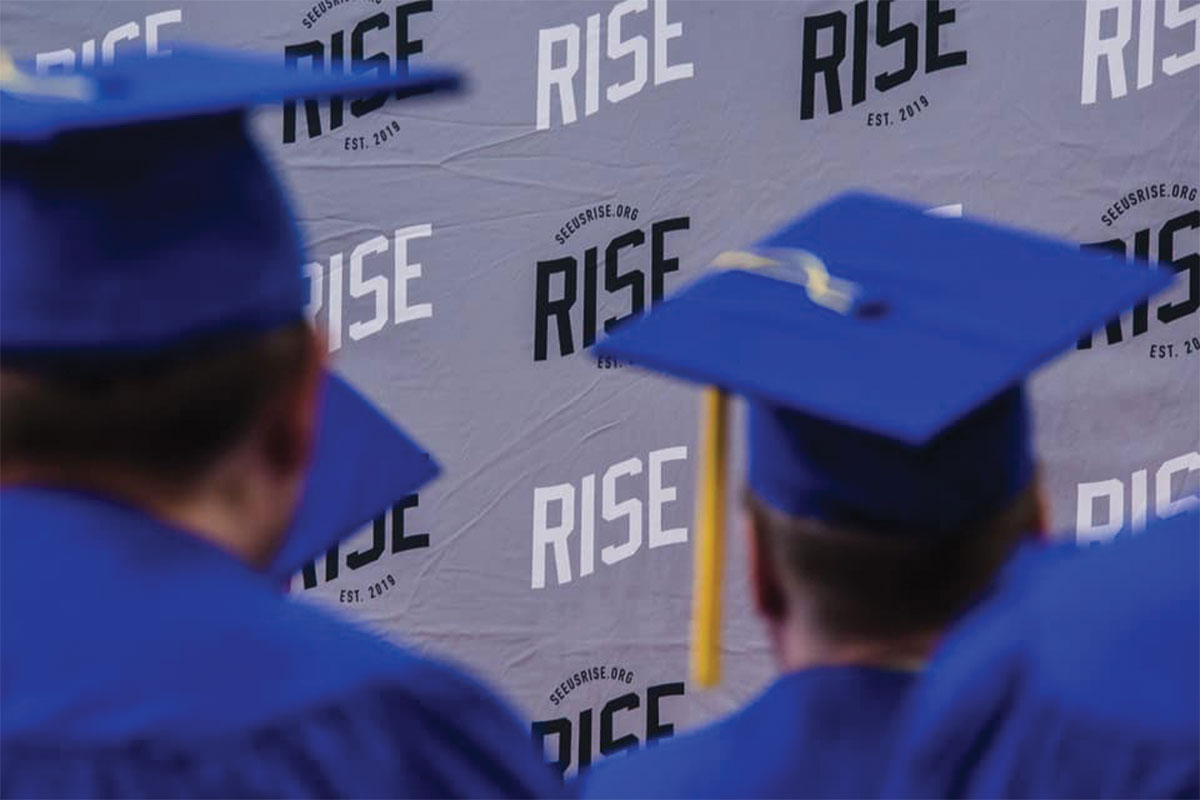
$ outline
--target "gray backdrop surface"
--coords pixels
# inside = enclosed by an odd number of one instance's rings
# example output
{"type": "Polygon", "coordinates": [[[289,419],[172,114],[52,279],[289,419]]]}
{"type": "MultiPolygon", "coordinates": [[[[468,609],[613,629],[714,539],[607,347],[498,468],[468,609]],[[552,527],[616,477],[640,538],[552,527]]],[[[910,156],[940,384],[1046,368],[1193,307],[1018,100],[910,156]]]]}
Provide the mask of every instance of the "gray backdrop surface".
{"type": "Polygon", "coordinates": [[[1014,224],[1174,265],[1175,288],[1103,329],[1033,378],[1040,455],[1058,529],[1088,541],[1195,504],[1200,468],[1200,2],[1111,0],[1096,2],[767,2],[628,0],[619,3],[422,0],[415,2],[5,2],[0,8],[2,46],[53,71],[133,50],[168,55],[173,43],[192,40],[257,51],[330,70],[445,62],[468,72],[471,90],[462,97],[398,103],[381,96],[262,110],[253,123],[295,194],[310,248],[313,315],[339,368],[437,455],[445,475],[295,579],[292,590],[404,641],[460,660],[504,689],[545,740],[549,755],[568,769],[725,712],[760,689],[773,672],[765,643],[747,601],[740,536],[730,543],[725,684],[705,693],[688,684],[686,671],[697,394],[694,389],[591,358],[586,349],[608,321],[642,311],[701,273],[713,254],[746,244],[834,192],[859,186],[1014,224]]]}

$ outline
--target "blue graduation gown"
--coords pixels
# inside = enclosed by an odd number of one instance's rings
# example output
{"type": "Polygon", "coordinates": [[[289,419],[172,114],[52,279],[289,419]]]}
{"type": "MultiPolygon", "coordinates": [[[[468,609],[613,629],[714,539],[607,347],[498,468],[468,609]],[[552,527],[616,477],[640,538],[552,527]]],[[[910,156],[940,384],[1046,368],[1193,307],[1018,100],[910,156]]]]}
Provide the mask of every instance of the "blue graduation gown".
{"type": "Polygon", "coordinates": [[[752,703],[713,725],[656,743],[643,750],[609,758],[592,768],[581,780],[582,795],[597,798],[768,798],[772,797],[805,798],[868,797],[877,793],[892,746],[893,719],[913,679],[913,673],[848,666],[811,668],[782,676],[752,703]]]}
{"type": "Polygon", "coordinates": [[[500,701],[460,671],[395,647],[280,593],[278,583],[209,543],[113,501],[79,493],[23,488],[0,491],[0,795],[18,797],[49,796],[73,797],[542,796],[561,794],[561,785],[536,752],[527,731],[500,701]]]}
{"type": "Polygon", "coordinates": [[[1200,796],[1200,518],[1193,514],[1173,518],[1135,536],[1120,535],[1114,542],[1082,550],[1058,547],[1023,554],[1009,568],[997,593],[961,623],[928,667],[914,693],[898,738],[897,758],[884,795],[895,797],[982,797],[1127,798],[1200,796]]]}

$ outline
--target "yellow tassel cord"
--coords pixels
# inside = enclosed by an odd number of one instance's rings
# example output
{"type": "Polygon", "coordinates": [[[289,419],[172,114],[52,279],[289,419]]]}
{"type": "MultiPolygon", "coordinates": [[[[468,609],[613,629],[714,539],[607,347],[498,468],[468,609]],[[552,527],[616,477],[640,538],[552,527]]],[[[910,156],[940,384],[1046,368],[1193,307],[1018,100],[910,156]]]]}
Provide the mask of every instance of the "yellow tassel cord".
{"type": "Polygon", "coordinates": [[[728,395],[717,388],[704,389],[701,414],[700,457],[696,496],[691,664],[693,680],[703,687],[713,687],[720,681],[720,646],[721,600],[724,552],[725,493],[727,453],[727,419],[728,395]]]}

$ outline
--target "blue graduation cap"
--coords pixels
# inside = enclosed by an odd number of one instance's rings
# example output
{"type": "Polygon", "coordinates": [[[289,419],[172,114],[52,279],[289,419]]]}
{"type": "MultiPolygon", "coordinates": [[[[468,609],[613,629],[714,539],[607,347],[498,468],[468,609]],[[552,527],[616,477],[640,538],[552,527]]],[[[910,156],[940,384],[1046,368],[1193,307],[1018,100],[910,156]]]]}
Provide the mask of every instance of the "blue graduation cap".
{"type": "Polygon", "coordinates": [[[719,622],[718,591],[706,586],[720,574],[725,392],[748,397],[748,484],[765,502],[783,512],[891,535],[943,536],[998,510],[1029,483],[1033,470],[1028,414],[1021,384],[1027,375],[1087,332],[1170,282],[1167,272],[1138,267],[1055,240],[978,221],[931,216],[917,206],[856,192],[835,198],[780,228],[749,251],[722,253],[713,265],[729,269],[697,281],[644,317],[623,326],[595,347],[597,355],[622,359],[684,379],[720,387],[707,393],[698,501],[695,636],[705,643],[696,654],[701,683],[716,682],[715,630],[719,622]]]}
{"type": "MultiPolygon", "coordinates": [[[[286,69],[279,61],[213,50],[177,48],[169,58],[119,58],[115,64],[69,75],[37,76],[21,70],[7,55],[0,56],[0,143],[4,152],[0,181],[0,359],[32,363],[55,354],[120,356],[151,352],[215,334],[262,331],[302,317],[308,294],[301,239],[289,204],[275,176],[248,134],[245,112],[254,106],[284,100],[389,90],[403,96],[457,89],[458,74],[444,70],[413,70],[403,74],[327,74],[286,69]]],[[[281,579],[438,473],[433,459],[339,377],[329,375],[313,464],[294,525],[269,574],[281,579]]]]}

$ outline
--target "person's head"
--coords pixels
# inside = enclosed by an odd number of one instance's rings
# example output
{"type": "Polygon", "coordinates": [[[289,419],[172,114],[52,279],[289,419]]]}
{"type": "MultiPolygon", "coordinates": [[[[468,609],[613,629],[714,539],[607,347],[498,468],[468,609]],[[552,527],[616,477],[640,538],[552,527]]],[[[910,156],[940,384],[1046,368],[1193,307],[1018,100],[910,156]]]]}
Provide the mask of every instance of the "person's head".
{"type": "Polygon", "coordinates": [[[926,647],[939,633],[981,595],[1020,542],[1045,530],[1046,522],[1041,488],[1035,479],[998,510],[937,536],[899,535],[878,528],[829,523],[818,518],[794,516],[775,509],[750,489],[744,494],[750,537],[751,582],[756,608],[775,638],[797,626],[823,652],[886,652],[893,647],[909,651],[926,647]]]}
{"type": "Polygon", "coordinates": [[[756,606],[775,633],[803,631],[806,638],[827,648],[852,650],[929,642],[984,590],[1021,539],[1044,530],[1045,519],[1034,467],[1029,414],[1022,387],[1004,391],[927,441],[913,444],[761,403],[751,403],[748,430],[751,454],[746,504],[750,523],[756,606]]]}
{"type": "Polygon", "coordinates": [[[275,59],[177,44],[167,59],[125,57],[73,74],[37,75],[0,52],[0,220],[0,405],[0,480],[87,489],[119,498],[239,553],[281,579],[437,474],[435,461],[347,382],[324,369],[324,347],[304,319],[321,301],[304,266],[307,259],[295,213],[274,169],[251,135],[250,111],[287,100],[389,91],[397,98],[456,89],[460,76],[447,70],[331,74],[291,69],[275,59]]]}
{"type": "Polygon", "coordinates": [[[121,354],[69,353],[33,355],[0,361],[0,483],[63,486],[110,494],[153,511],[168,513],[195,503],[207,503],[206,514],[235,515],[243,549],[262,558],[271,552],[290,520],[299,498],[314,441],[323,359],[317,336],[306,322],[299,320],[264,332],[214,335],[165,349],[121,354]]]}
{"type": "Polygon", "coordinates": [[[849,191],[780,226],[746,251],[723,252],[712,264],[730,270],[708,275],[595,345],[595,353],[709,385],[705,398],[697,525],[693,664],[698,682],[708,686],[717,681],[722,509],[726,454],[725,395],[740,394],[748,401],[746,484],[751,488],[759,602],[776,634],[801,629],[809,640],[831,642],[844,654],[890,640],[931,639],[992,576],[1019,537],[1040,528],[1030,420],[1021,383],[1037,368],[1105,319],[1170,283],[1170,275],[1139,268],[1045,237],[976,220],[932,217],[922,205],[849,191]]]}

